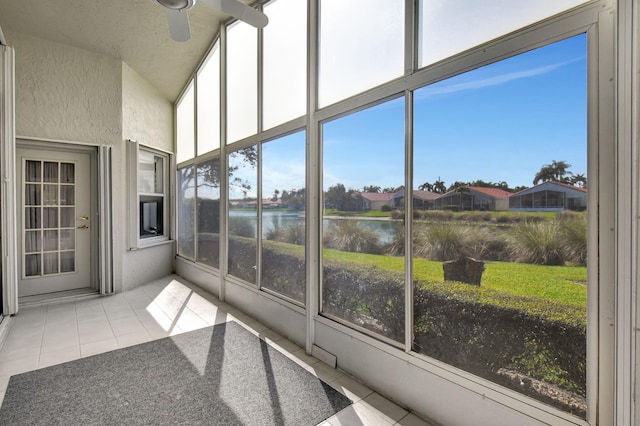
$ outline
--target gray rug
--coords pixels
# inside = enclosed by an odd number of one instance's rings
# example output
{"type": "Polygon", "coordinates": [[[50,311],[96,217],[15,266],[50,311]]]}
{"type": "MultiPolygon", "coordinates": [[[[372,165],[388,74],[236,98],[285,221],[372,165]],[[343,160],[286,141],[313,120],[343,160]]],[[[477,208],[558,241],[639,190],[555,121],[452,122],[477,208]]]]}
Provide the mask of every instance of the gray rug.
{"type": "Polygon", "coordinates": [[[258,425],[316,425],[351,403],[347,398],[235,323],[231,322],[22,374],[11,377],[0,413],[0,425],[258,425]]]}

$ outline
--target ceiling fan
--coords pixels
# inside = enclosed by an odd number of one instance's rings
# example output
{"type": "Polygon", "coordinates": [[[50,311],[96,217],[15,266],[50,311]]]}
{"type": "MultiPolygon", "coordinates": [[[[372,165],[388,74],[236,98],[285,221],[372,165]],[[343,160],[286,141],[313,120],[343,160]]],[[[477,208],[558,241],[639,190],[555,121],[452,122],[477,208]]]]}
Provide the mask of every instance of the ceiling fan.
{"type": "MultiPolygon", "coordinates": [[[[189,21],[187,11],[195,6],[198,0],[151,0],[165,8],[168,20],[171,35],[174,40],[180,42],[184,42],[190,40],[190,34],[189,21]]],[[[259,11],[237,0],[200,0],[225,14],[229,15],[257,28],[262,28],[267,25],[268,19],[266,15],[259,11]]]]}

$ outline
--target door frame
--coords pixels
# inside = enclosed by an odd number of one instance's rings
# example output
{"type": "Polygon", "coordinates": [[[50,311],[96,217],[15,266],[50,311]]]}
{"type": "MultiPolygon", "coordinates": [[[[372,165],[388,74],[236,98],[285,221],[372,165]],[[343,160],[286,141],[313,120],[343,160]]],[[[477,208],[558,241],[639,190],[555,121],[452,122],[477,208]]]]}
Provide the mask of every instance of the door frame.
{"type": "MultiPolygon", "coordinates": [[[[18,166],[17,149],[24,149],[54,151],[62,153],[85,154],[89,156],[89,190],[90,194],[89,207],[89,214],[91,219],[91,223],[97,225],[89,227],[90,237],[90,269],[89,276],[90,284],[88,288],[97,292],[100,290],[99,269],[99,260],[98,256],[99,250],[99,239],[100,219],[102,215],[99,214],[98,203],[99,194],[98,175],[98,147],[93,146],[23,138],[16,138],[16,166],[18,166]]],[[[17,187],[20,179],[16,179],[16,194],[23,189],[17,187]]],[[[18,236],[19,226],[16,229],[17,238],[24,238],[21,232],[18,236]]],[[[21,167],[17,167],[16,173],[22,173],[21,167]]],[[[57,293],[50,293],[51,298],[55,298],[57,293]]],[[[38,298],[47,298],[47,295],[39,295],[38,298]]],[[[22,256],[22,248],[17,252],[22,256]]],[[[21,247],[19,240],[17,240],[18,247],[21,247]]],[[[16,272],[20,275],[20,270],[16,272]]]]}

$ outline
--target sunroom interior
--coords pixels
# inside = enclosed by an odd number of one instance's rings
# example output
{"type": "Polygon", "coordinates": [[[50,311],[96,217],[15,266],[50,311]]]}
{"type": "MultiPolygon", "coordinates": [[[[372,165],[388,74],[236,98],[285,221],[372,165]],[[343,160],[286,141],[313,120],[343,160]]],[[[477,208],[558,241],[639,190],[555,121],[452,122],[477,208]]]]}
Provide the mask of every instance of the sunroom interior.
{"type": "Polygon", "coordinates": [[[494,1],[386,0],[271,0],[250,4],[268,17],[270,23],[259,29],[200,3],[189,10],[190,40],[173,41],[163,9],[151,0],[57,0],[45,2],[0,0],[0,139],[2,270],[0,342],[23,311],[54,301],[117,295],[174,274],[261,322],[314,355],[435,425],[635,425],[640,421],[635,395],[639,390],[638,234],[640,70],[638,4],[631,0],[494,1]],[[409,187],[437,197],[454,190],[463,201],[466,187],[484,186],[512,194],[528,189],[550,166],[559,166],[548,179],[586,191],[586,205],[555,211],[510,211],[508,202],[441,204],[429,211],[416,202],[393,205],[394,196],[409,187]],[[447,264],[462,258],[482,263],[482,279],[475,284],[447,277],[447,264]],[[389,205],[363,212],[356,195],[368,192],[388,193],[389,205]],[[544,234],[553,236],[543,249],[524,244],[544,234]]]}

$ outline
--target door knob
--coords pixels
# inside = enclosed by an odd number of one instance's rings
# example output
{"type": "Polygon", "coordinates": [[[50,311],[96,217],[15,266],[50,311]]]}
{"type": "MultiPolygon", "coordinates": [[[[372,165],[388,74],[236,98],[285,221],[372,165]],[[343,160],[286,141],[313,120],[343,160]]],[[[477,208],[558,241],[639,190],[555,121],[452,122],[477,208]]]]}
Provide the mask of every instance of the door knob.
{"type": "Polygon", "coordinates": [[[82,216],[81,215],[80,220],[87,221],[89,220],[89,217],[85,215],[86,216],[82,216]]]}
{"type": "Polygon", "coordinates": [[[79,226],[76,228],[81,229],[89,229],[89,226],[87,225],[81,225],[83,226],[79,226]]]}

